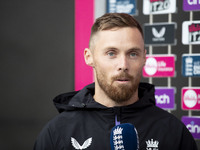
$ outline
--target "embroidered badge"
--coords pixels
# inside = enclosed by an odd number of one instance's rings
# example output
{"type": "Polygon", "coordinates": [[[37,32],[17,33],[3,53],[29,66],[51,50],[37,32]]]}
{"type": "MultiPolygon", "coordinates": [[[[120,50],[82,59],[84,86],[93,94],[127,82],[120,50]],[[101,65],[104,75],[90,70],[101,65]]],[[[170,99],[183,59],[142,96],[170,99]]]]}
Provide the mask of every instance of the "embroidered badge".
{"type": "Polygon", "coordinates": [[[159,142],[155,140],[155,141],[152,139],[147,141],[146,142],[147,145],[146,150],[159,150],[158,147],[159,142]]]}
{"type": "Polygon", "coordinates": [[[118,126],[113,132],[113,139],[115,150],[122,149],[124,149],[123,141],[123,137],[122,134],[123,128],[122,128],[118,126]]]}
{"type": "Polygon", "coordinates": [[[91,145],[92,141],[92,137],[86,140],[83,144],[84,145],[80,145],[75,138],[71,137],[71,142],[73,147],[78,150],[83,150],[87,148],[91,145]]]}

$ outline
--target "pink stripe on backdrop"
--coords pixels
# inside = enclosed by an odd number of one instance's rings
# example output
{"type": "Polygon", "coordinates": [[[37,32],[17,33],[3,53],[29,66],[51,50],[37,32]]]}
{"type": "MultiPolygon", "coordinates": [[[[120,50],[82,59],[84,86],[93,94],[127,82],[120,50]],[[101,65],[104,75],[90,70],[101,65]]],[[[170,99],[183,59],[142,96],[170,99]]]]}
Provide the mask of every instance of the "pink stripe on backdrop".
{"type": "Polygon", "coordinates": [[[90,32],[92,25],[94,21],[94,0],[75,0],[75,90],[79,90],[81,89],[86,85],[93,82],[93,73],[92,68],[86,65],[84,59],[84,49],[88,47],[89,43],[90,32]]]}

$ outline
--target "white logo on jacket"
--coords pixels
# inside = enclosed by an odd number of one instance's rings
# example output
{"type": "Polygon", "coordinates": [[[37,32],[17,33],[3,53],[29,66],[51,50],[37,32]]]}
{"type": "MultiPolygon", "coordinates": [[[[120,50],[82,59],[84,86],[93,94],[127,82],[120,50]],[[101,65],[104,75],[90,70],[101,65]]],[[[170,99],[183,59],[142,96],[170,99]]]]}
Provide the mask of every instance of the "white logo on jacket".
{"type": "Polygon", "coordinates": [[[158,147],[159,141],[155,140],[155,141],[152,139],[147,141],[146,142],[147,145],[146,150],[159,150],[158,147]]]}
{"type": "Polygon", "coordinates": [[[71,137],[71,142],[73,147],[78,150],[82,150],[87,148],[91,145],[92,141],[92,137],[86,140],[83,144],[84,145],[80,145],[75,138],[71,137]]]}

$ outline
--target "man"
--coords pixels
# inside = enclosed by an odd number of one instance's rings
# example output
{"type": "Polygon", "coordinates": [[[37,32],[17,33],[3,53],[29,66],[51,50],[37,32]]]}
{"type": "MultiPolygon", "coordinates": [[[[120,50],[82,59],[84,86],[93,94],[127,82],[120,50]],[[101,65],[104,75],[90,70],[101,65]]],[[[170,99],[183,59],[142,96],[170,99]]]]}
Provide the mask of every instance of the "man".
{"type": "Polygon", "coordinates": [[[34,147],[35,150],[72,150],[76,149],[97,150],[110,150],[110,136],[111,130],[115,125],[125,123],[130,123],[134,125],[138,133],[140,150],[197,150],[195,142],[188,130],[181,122],[172,115],[165,111],[155,106],[154,90],[154,86],[147,83],[140,83],[142,73],[142,69],[145,64],[146,51],[144,45],[143,33],[140,25],[133,17],[126,14],[110,13],[112,14],[106,14],[96,20],[92,28],[89,47],[84,50],[85,63],[92,67],[94,71],[95,83],[87,86],[80,91],[58,95],[54,100],[55,105],[60,113],[46,125],[38,137],[34,147]]]}

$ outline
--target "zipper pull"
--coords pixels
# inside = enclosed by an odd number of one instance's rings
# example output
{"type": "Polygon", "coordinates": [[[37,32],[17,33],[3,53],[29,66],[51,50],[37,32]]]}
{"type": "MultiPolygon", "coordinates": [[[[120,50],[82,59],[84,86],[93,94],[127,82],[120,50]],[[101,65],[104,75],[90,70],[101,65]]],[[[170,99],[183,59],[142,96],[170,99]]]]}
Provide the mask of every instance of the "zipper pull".
{"type": "Polygon", "coordinates": [[[118,125],[120,125],[120,121],[118,121],[117,117],[117,113],[115,116],[115,126],[118,125]]]}
{"type": "Polygon", "coordinates": [[[121,108],[117,107],[114,108],[115,118],[115,125],[120,125],[121,123],[120,124],[121,117],[120,119],[121,113],[121,108]]]}

